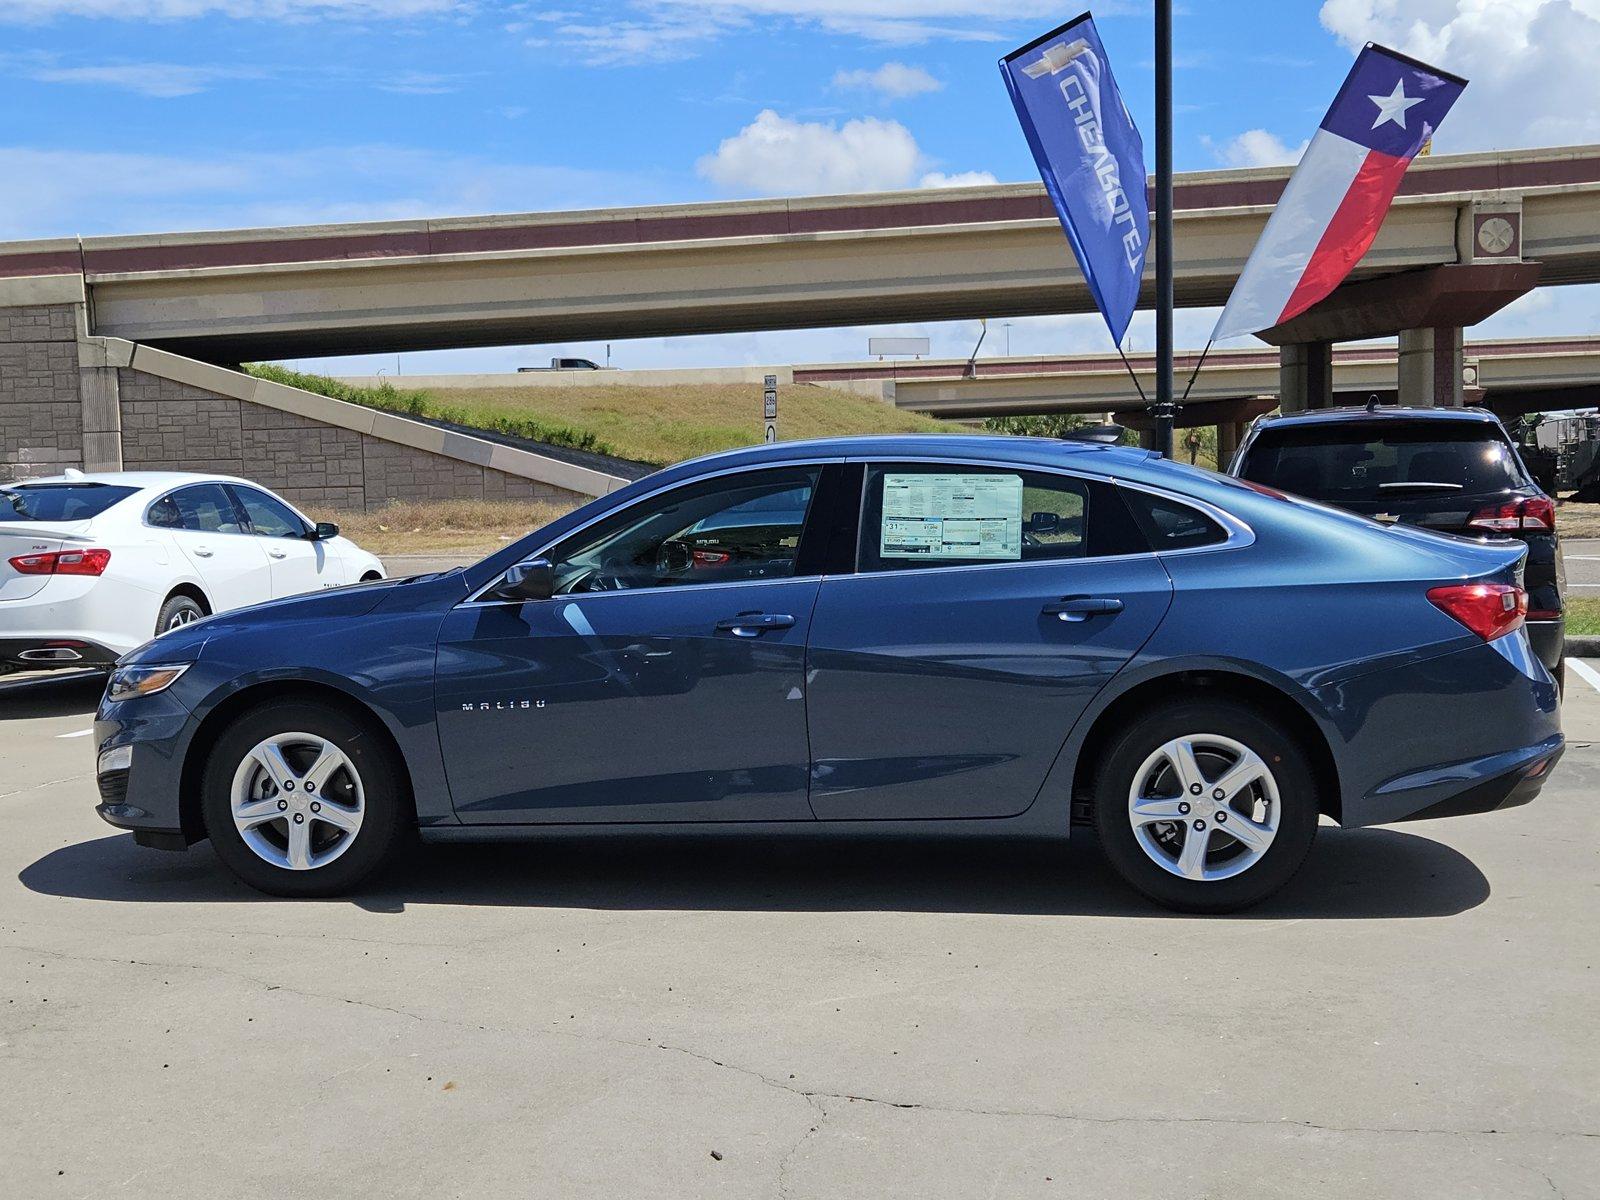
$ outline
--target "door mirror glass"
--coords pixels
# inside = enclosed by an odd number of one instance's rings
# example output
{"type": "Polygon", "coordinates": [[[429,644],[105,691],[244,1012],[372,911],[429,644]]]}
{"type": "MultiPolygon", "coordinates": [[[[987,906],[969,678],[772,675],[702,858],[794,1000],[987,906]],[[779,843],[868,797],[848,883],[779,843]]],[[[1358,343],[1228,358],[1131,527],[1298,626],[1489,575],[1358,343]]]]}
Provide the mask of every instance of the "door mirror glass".
{"type": "Polygon", "coordinates": [[[327,540],[339,536],[339,526],[334,522],[316,522],[312,536],[314,540],[327,540]]]}
{"type": "Polygon", "coordinates": [[[508,569],[500,583],[491,594],[494,599],[525,602],[549,599],[555,592],[555,574],[553,566],[549,559],[537,558],[519,563],[508,569]]]}
{"type": "Polygon", "coordinates": [[[1029,532],[1037,534],[1051,534],[1056,533],[1060,525],[1060,513],[1049,511],[1036,511],[1030,513],[1027,525],[1029,532]]]}

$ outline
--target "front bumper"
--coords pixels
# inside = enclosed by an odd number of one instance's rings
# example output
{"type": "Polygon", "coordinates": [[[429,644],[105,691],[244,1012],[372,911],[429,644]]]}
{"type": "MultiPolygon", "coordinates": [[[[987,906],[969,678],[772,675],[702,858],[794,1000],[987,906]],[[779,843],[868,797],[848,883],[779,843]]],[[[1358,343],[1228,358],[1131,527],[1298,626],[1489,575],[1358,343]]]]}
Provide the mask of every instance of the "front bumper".
{"type": "Polygon", "coordinates": [[[97,779],[101,800],[95,811],[108,824],[134,833],[137,843],[164,849],[181,849],[201,839],[203,833],[192,820],[186,824],[181,806],[183,762],[196,722],[191,713],[167,691],[121,703],[102,702],[94,727],[94,740],[97,750],[97,779]]]}

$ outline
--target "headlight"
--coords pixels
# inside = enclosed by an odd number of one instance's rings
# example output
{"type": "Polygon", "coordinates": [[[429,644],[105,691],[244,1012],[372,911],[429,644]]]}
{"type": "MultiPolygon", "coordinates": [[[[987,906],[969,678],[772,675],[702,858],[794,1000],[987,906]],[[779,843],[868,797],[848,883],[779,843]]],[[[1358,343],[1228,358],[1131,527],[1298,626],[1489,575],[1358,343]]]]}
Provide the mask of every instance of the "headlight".
{"type": "Polygon", "coordinates": [[[167,688],[188,669],[189,664],[166,664],[160,665],[120,667],[111,674],[106,691],[106,700],[114,702],[155,694],[167,688]]]}

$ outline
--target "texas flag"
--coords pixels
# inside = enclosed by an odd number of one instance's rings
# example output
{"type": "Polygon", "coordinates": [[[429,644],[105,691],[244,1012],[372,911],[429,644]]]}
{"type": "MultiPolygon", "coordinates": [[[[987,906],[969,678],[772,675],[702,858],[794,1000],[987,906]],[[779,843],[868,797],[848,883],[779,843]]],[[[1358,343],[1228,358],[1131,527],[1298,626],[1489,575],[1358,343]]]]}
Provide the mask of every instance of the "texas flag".
{"type": "Polygon", "coordinates": [[[1466,81],[1370,42],[1362,51],[1288,183],[1213,332],[1214,341],[1263,330],[1293,318],[1332,292],[1372,245],[1408,165],[1437,128],[1466,85],[1466,81]]]}

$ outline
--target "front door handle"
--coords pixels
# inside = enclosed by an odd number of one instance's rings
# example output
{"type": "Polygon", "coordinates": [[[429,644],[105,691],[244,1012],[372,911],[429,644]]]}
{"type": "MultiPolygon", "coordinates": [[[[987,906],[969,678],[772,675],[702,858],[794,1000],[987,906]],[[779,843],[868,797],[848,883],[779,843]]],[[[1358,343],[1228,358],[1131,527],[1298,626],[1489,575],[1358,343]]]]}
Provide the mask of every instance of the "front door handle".
{"type": "Polygon", "coordinates": [[[268,554],[275,559],[282,559],[286,558],[286,552],[281,550],[273,549],[269,549],[268,554]]]}
{"type": "Polygon", "coordinates": [[[1120,599],[1103,597],[1078,597],[1064,597],[1060,602],[1047,603],[1042,609],[1043,615],[1054,615],[1060,620],[1070,622],[1080,622],[1096,615],[1108,615],[1121,612],[1125,606],[1120,599]]]}
{"type": "Polygon", "coordinates": [[[723,632],[729,632],[738,637],[747,638],[758,637],[762,632],[791,628],[796,623],[793,615],[756,612],[746,612],[717,622],[716,629],[723,632]]]}
{"type": "Polygon", "coordinates": [[[210,549],[205,547],[195,547],[194,552],[196,556],[204,558],[212,557],[214,552],[210,549]]]}

